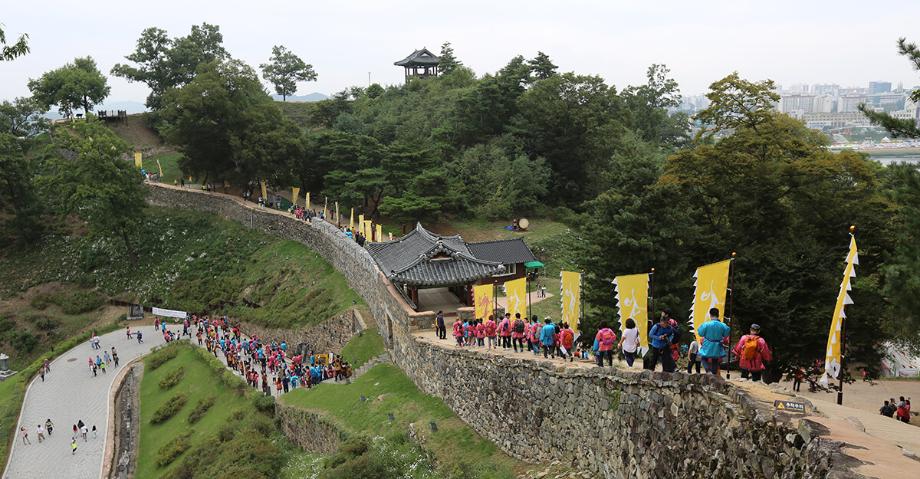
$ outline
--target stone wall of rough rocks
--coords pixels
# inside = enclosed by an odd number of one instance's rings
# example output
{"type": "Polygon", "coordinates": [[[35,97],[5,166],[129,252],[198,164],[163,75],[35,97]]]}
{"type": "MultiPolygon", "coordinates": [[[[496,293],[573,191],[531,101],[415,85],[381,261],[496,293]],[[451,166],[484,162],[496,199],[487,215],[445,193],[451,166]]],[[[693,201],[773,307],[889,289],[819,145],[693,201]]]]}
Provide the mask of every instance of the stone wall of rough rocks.
{"type": "Polygon", "coordinates": [[[710,376],[625,371],[608,368],[587,369],[554,368],[532,361],[484,355],[476,352],[449,350],[415,340],[410,332],[431,326],[432,312],[414,313],[378,268],[366,250],[349,241],[334,226],[324,222],[305,223],[277,211],[252,207],[233,197],[173,188],[150,186],[150,203],[208,211],[284,238],[302,242],[318,252],[347,278],[348,284],[366,300],[394,362],[425,392],[442,399],[466,422],[511,455],[530,462],[563,461],[606,478],[715,477],[793,478],[798,477],[857,477],[841,471],[850,459],[840,452],[840,444],[823,439],[817,425],[768,410],[739,389],[710,376]]]}
{"type": "Polygon", "coordinates": [[[304,450],[324,454],[331,454],[336,452],[341,442],[346,438],[341,429],[318,415],[300,408],[286,405],[282,402],[276,402],[275,416],[285,436],[304,450]]]}

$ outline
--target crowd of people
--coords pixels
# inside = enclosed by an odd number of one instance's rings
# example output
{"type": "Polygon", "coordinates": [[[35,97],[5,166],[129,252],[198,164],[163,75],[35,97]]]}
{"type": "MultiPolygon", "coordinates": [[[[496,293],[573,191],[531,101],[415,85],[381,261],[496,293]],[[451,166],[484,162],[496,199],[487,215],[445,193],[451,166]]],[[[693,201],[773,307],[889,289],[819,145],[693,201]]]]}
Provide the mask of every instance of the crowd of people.
{"type": "Polygon", "coordinates": [[[883,405],[880,409],[880,414],[887,417],[896,419],[901,422],[908,423],[910,422],[911,401],[909,397],[900,396],[897,403],[893,397],[888,400],[885,400],[883,405]]]}
{"type": "Polygon", "coordinates": [[[181,322],[182,332],[172,332],[165,321],[155,320],[154,328],[162,332],[165,343],[186,337],[194,337],[198,345],[204,347],[216,357],[222,357],[229,368],[237,373],[252,387],[261,390],[264,395],[279,395],[298,388],[310,388],[326,380],[342,381],[352,376],[353,370],[348,362],[333,354],[293,354],[285,340],[275,341],[265,340],[256,336],[246,338],[237,326],[232,325],[225,317],[212,319],[207,316],[192,315],[181,322]]]}
{"type": "MultiPolygon", "coordinates": [[[[620,338],[608,324],[602,324],[590,343],[578,335],[567,322],[552,322],[548,317],[542,322],[535,315],[531,317],[507,313],[497,321],[491,315],[486,319],[456,319],[451,325],[452,335],[458,347],[527,352],[550,359],[560,358],[564,361],[590,361],[592,357],[597,366],[612,366],[614,356],[622,358],[630,368],[640,356],[644,369],[655,370],[660,362],[663,371],[674,372],[682,353],[687,356],[686,373],[700,373],[702,369],[711,374],[719,375],[729,353],[729,349],[738,362],[742,380],[761,381],[768,362],[772,361],[772,351],[760,333],[760,326],[754,323],[747,334],[743,335],[733,347],[729,344],[729,327],[720,320],[720,311],[716,308],[711,308],[708,320],[702,324],[694,337],[685,345],[681,345],[681,332],[678,324],[667,309],[662,311],[657,322],[648,330],[649,350],[644,355],[640,345],[641,337],[638,327],[633,319],[626,319],[620,338]]],[[[438,311],[435,320],[436,334],[439,339],[447,339],[447,327],[443,311],[438,311]]]]}

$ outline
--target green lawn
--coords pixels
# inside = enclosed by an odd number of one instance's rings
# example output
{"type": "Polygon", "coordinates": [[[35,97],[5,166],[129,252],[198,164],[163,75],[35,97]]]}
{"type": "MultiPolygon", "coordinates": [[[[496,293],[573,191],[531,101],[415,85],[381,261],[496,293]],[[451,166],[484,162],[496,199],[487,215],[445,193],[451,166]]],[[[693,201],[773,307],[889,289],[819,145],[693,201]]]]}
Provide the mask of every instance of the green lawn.
{"type": "Polygon", "coordinates": [[[162,168],[162,175],[160,178],[160,183],[174,184],[182,177],[182,173],[179,167],[179,160],[183,157],[182,153],[174,152],[162,153],[144,159],[144,165],[147,170],[151,172],[158,173],[161,166],[162,168]],[[157,162],[160,163],[158,168],[157,162]]]}
{"type": "Polygon", "coordinates": [[[283,402],[320,413],[348,432],[376,436],[404,433],[413,423],[425,449],[434,454],[439,471],[471,470],[472,477],[493,478],[510,478],[523,471],[526,466],[500,451],[495,445],[480,436],[454,414],[441,400],[424,394],[395,366],[383,364],[375,366],[351,384],[323,384],[310,390],[299,389],[282,397],[283,402]],[[436,422],[437,432],[431,433],[430,422],[436,422]],[[387,414],[393,414],[394,420],[390,421],[387,414]],[[368,400],[360,401],[363,394],[368,400]]]}
{"type": "Polygon", "coordinates": [[[359,367],[371,359],[382,354],[385,350],[383,339],[378,332],[378,328],[374,327],[366,330],[351,339],[342,350],[341,355],[355,368],[359,367]]]}
{"type": "Polygon", "coordinates": [[[165,468],[157,466],[157,457],[161,448],[170,444],[183,434],[190,432],[189,443],[192,447],[209,441],[221,425],[232,421],[231,417],[238,409],[249,413],[252,407],[251,401],[236,393],[223,383],[215,373],[190,346],[178,344],[178,356],[169,360],[154,370],[150,369],[150,355],[145,361],[146,366],[140,388],[140,439],[136,475],[137,479],[162,477],[179,463],[179,458],[165,468]],[[181,393],[186,395],[187,401],[175,416],[159,424],[150,424],[154,412],[174,396],[181,393]],[[196,424],[189,424],[188,417],[199,400],[210,397],[216,398],[216,402],[196,424]],[[184,368],[184,376],[178,384],[167,390],[162,389],[159,384],[162,379],[179,368],[184,368]]]}

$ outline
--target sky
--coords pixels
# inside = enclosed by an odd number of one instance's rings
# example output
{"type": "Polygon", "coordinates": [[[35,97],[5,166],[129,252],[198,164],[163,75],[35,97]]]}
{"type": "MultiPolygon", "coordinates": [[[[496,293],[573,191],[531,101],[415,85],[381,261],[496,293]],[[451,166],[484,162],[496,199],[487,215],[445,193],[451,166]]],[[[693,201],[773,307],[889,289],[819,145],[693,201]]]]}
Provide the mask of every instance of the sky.
{"type": "MultiPolygon", "coordinates": [[[[273,45],[284,45],[314,66],[319,80],[299,85],[298,94],[319,92],[327,95],[353,85],[366,86],[369,80],[386,85],[402,83],[403,71],[392,63],[425,46],[437,54],[443,41],[451,42],[457,57],[479,75],[498,70],[518,53],[530,59],[539,51],[546,52],[562,71],[599,75],[616,87],[644,83],[646,67],[654,63],[666,63],[685,95],[704,94],[710,83],[734,71],[751,80],[771,79],[784,86],[800,83],[835,83],[845,86],[865,86],[869,81],[882,80],[920,86],[920,76],[895,49],[900,35],[920,43],[920,0],[894,0],[878,3],[846,0],[826,1],[671,0],[617,1],[474,0],[456,1],[387,0],[289,1],[263,0],[158,0],[154,2],[95,0],[47,0],[35,3],[1,0],[0,19],[9,42],[25,32],[30,36],[31,53],[14,61],[0,63],[0,100],[29,95],[26,81],[81,56],[91,55],[105,74],[132,51],[142,30],[153,25],[165,29],[172,36],[185,36],[192,25],[206,22],[219,25],[228,52],[256,68],[267,60],[273,45]]],[[[146,86],[110,76],[111,101],[143,101],[149,92],[146,86]]]]}

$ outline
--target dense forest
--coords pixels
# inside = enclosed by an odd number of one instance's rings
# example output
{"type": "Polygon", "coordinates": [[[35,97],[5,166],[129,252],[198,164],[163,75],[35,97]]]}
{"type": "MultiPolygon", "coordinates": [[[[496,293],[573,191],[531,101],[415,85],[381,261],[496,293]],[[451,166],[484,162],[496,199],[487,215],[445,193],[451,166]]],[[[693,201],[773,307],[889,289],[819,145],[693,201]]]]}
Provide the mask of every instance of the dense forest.
{"type": "MultiPolygon", "coordinates": [[[[292,106],[271,100],[254,68],[229,56],[217,26],[203,24],[184,37],[172,38],[156,27],[142,33],[135,50],[111,73],[151,86],[149,122],[183,153],[182,170],[208,182],[249,188],[262,178],[281,191],[295,185],[394,224],[468,217],[510,220],[520,215],[550,216],[571,226],[579,268],[586,273],[587,332],[616,317],[612,277],[654,269],[656,307],[670,307],[678,318],[687,319],[694,267],[738,254],[734,269],[734,321],[740,327],[759,322],[768,341],[777,345],[778,365],[809,362],[822,356],[852,224],[856,224],[861,256],[848,321],[850,355],[874,367],[887,339],[918,344],[920,180],[917,168],[905,165],[884,167],[853,151],[829,152],[827,137],[772,109],[777,99],[772,81],[749,81],[733,73],[713,83],[708,95],[712,105],[693,119],[672,110],[680,101],[680,91],[665,65],[650,65],[644,85],[616,87],[597,76],[559,71],[548,55],[516,56],[497,72],[478,74],[456,58],[448,42],[440,50],[442,75],[431,78],[412,78],[402,85],[349,88],[322,102],[292,106]]],[[[131,223],[141,214],[140,181],[121,158],[121,146],[90,141],[92,124],[50,134],[35,120],[53,98],[36,84],[35,98],[4,103],[0,115],[2,158],[0,199],[7,243],[40,238],[40,217],[72,214],[85,218],[96,234],[113,234],[129,252],[132,247],[131,223]]],[[[303,65],[301,78],[316,77],[311,65],[303,65]]],[[[918,65],[916,48],[901,51],[918,65]]],[[[276,91],[291,95],[290,84],[276,84],[276,91]]]]}

